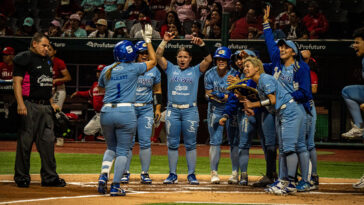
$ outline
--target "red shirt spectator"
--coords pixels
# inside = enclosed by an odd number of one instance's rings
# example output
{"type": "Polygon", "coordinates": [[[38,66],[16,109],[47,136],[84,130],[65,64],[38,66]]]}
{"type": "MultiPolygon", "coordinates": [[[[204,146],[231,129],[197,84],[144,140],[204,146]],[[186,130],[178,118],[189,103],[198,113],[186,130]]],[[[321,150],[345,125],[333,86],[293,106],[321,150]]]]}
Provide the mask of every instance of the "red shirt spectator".
{"type": "Polygon", "coordinates": [[[10,80],[12,79],[13,71],[13,66],[14,68],[13,61],[14,55],[15,53],[13,48],[11,47],[5,47],[2,52],[3,56],[3,62],[0,62],[0,79],[5,80],[10,80]]]}
{"type": "Polygon", "coordinates": [[[310,34],[310,39],[317,39],[323,36],[328,30],[328,22],[326,18],[323,14],[318,11],[318,4],[315,2],[311,2],[308,8],[309,12],[303,19],[302,23],[303,22],[307,29],[310,34]]]}
{"type": "MultiPolygon", "coordinates": [[[[54,57],[53,62],[53,79],[62,78],[63,78],[63,74],[60,72],[66,69],[66,65],[63,60],[60,59],[56,57],[54,57]]],[[[61,85],[65,83],[62,81],[60,82],[56,82],[55,85],[61,85]]]]}
{"type": "Polygon", "coordinates": [[[247,39],[248,37],[249,30],[252,30],[257,31],[258,34],[261,33],[262,29],[262,24],[258,22],[256,17],[255,10],[251,9],[250,8],[246,16],[246,17],[241,18],[234,22],[230,30],[231,30],[230,38],[233,39],[247,39]]]}
{"type": "Polygon", "coordinates": [[[171,0],[151,0],[150,2],[150,6],[152,14],[152,19],[158,21],[162,22],[166,17],[167,14],[166,9],[170,3],[171,0]]]}
{"type": "Polygon", "coordinates": [[[103,101],[104,95],[105,93],[100,91],[98,88],[98,82],[94,82],[90,90],[86,91],[78,91],[76,94],[76,96],[88,97],[89,99],[90,97],[91,103],[93,107],[96,112],[100,112],[101,109],[103,105],[103,101]]]}

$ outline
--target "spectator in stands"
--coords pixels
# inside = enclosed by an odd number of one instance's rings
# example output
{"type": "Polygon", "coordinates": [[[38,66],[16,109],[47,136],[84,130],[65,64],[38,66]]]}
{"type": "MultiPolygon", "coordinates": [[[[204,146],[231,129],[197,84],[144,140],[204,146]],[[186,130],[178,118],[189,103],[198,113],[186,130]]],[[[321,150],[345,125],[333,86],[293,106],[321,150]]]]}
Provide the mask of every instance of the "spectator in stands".
{"type": "MultiPolygon", "coordinates": [[[[142,13],[143,12],[139,13],[138,23],[134,24],[131,29],[129,35],[132,38],[142,38],[141,32],[143,27],[143,25],[151,23],[150,18],[145,15],[146,14],[142,13]],[[136,34],[139,33],[138,35],[136,34]]],[[[159,39],[161,38],[159,32],[157,31],[153,28],[152,38],[155,39],[159,39]]]]}
{"type": "Polygon", "coordinates": [[[185,39],[192,39],[192,37],[206,38],[205,37],[202,33],[201,30],[201,23],[199,21],[195,21],[192,23],[191,32],[192,33],[185,35],[185,39]]]}
{"type": "Polygon", "coordinates": [[[45,34],[49,36],[50,37],[60,37],[62,34],[61,25],[59,21],[57,20],[52,20],[51,22],[48,30],[45,34]]]}
{"type": "Polygon", "coordinates": [[[177,12],[179,20],[183,23],[182,24],[186,21],[194,21],[196,18],[197,5],[195,0],[186,0],[182,1],[172,0],[170,8],[173,9],[177,12]]]}
{"type": "Polygon", "coordinates": [[[207,38],[210,39],[221,39],[221,26],[217,24],[214,24],[212,27],[212,32],[210,32],[207,38]]]}
{"type": "Polygon", "coordinates": [[[5,47],[2,51],[2,61],[4,62],[0,62],[0,79],[3,80],[12,80],[13,70],[14,65],[13,64],[13,60],[15,53],[14,49],[11,47],[5,47]]]}
{"type": "Polygon", "coordinates": [[[245,5],[243,0],[240,0],[235,2],[235,7],[232,12],[230,18],[230,24],[231,24],[237,20],[244,17],[246,14],[246,10],[245,5]]]}
{"type": "Polygon", "coordinates": [[[205,22],[209,15],[210,15],[211,11],[212,5],[214,1],[210,0],[196,0],[197,8],[197,20],[198,18],[201,22],[205,22]]]}
{"type": "Polygon", "coordinates": [[[232,12],[234,11],[235,3],[238,1],[236,0],[215,0],[216,3],[220,3],[220,4],[222,7],[222,11],[227,12],[232,12]]]}
{"type": "Polygon", "coordinates": [[[157,21],[160,22],[164,21],[164,18],[165,20],[167,14],[167,10],[169,7],[171,0],[151,0],[150,3],[149,3],[152,15],[152,19],[157,21]]]}
{"type": "Polygon", "coordinates": [[[177,14],[175,11],[171,10],[172,11],[168,11],[167,14],[164,24],[161,26],[160,35],[162,38],[164,35],[164,34],[168,29],[168,24],[174,23],[172,24],[174,24],[179,28],[181,28],[181,24],[177,14]]]}
{"type": "Polygon", "coordinates": [[[106,19],[98,19],[97,24],[96,22],[97,30],[89,34],[88,38],[112,38],[114,33],[113,31],[108,30],[108,21],[107,23],[106,19]]]}
{"type": "Polygon", "coordinates": [[[80,28],[81,19],[79,15],[77,14],[72,14],[70,17],[69,21],[71,28],[66,30],[62,35],[62,37],[87,37],[87,33],[84,29],[80,28]]]}
{"type": "Polygon", "coordinates": [[[13,31],[7,26],[7,16],[6,16],[2,13],[0,13],[0,36],[13,35],[13,31]]]}
{"type": "MultiPolygon", "coordinates": [[[[287,26],[288,26],[290,22],[289,17],[290,13],[294,11],[295,11],[296,1],[297,0],[286,0],[284,3],[284,11],[279,14],[275,19],[274,29],[275,28],[282,29],[287,26]]],[[[273,28],[272,26],[271,28],[273,28]]]]}
{"type": "Polygon", "coordinates": [[[307,39],[309,38],[309,34],[306,28],[300,21],[300,19],[295,11],[292,11],[289,15],[289,25],[283,28],[283,31],[287,37],[287,39],[307,39]]]}
{"type": "MultiPolygon", "coordinates": [[[[67,1],[58,1],[58,6],[56,9],[56,19],[64,19],[68,17],[69,16],[74,13],[78,13],[78,11],[81,11],[83,13],[83,9],[79,2],[77,1],[79,0],[69,0],[67,1]]],[[[81,20],[83,16],[83,14],[82,13],[82,15],[81,20]]]]}
{"type": "MultiPolygon", "coordinates": [[[[57,52],[57,48],[54,44],[50,44],[49,48],[48,49],[48,55],[51,59],[53,63],[53,90],[52,88],[53,93],[52,100],[53,98],[53,103],[57,104],[60,110],[62,110],[63,104],[65,100],[66,96],[66,91],[65,84],[63,83],[70,81],[71,77],[64,62],[64,61],[59,58],[55,57],[55,56],[57,52]]],[[[56,144],[58,146],[63,146],[64,142],[64,138],[61,136],[56,136],[57,141],[56,144]]]]}
{"type": "Polygon", "coordinates": [[[34,23],[34,19],[30,17],[28,17],[24,19],[23,25],[19,28],[15,34],[15,35],[20,36],[32,36],[36,33],[36,29],[34,23]]]}
{"type": "Polygon", "coordinates": [[[248,37],[248,32],[252,30],[257,32],[259,36],[262,32],[262,26],[259,22],[257,18],[256,10],[252,8],[250,9],[249,9],[245,17],[239,19],[235,22],[232,25],[230,29],[230,38],[233,39],[247,39],[248,37]]]}
{"type": "MultiPolygon", "coordinates": [[[[269,19],[269,23],[273,33],[274,39],[285,39],[286,37],[285,33],[278,27],[279,28],[274,28],[274,24],[273,21],[274,21],[273,19],[269,19]]],[[[261,35],[260,35],[259,39],[265,39],[264,37],[264,33],[261,35]]]]}
{"type": "Polygon", "coordinates": [[[112,37],[113,38],[129,38],[129,36],[127,28],[124,22],[123,21],[119,21],[115,23],[114,29],[114,33],[112,37]]]}
{"type": "Polygon", "coordinates": [[[177,27],[175,24],[171,23],[172,24],[168,24],[168,32],[172,33],[175,37],[177,39],[184,39],[184,37],[183,32],[181,27],[177,27]]]}
{"type": "Polygon", "coordinates": [[[92,19],[86,22],[86,24],[85,29],[87,33],[90,33],[96,31],[96,24],[99,18],[100,19],[106,19],[106,14],[103,8],[102,7],[98,7],[94,9],[93,15],[92,19]]]}
{"type": "Polygon", "coordinates": [[[92,16],[92,14],[96,8],[102,6],[104,2],[104,0],[83,0],[81,4],[81,8],[82,6],[84,13],[85,11],[85,16],[87,19],[87,16],[90,17],[92,16]]]}
{"type": "MultiPolygon", "coordinates": [[[[100,111],[103,105],[104,91],[105,90],[100,90],[98,87],[98,81],[95,81],[90,89],[86,91],[78,91],[74,92],[71,96],[71,99],[78,96],[80,97],[84,97],[89,98],[95,112],[95,114],[93,117],[84,128],[84,134],[87,135],[93,135],[98,134],[96,133],[102,134],[101,126],[100,121],[100,111]]],[[[99,79],[101,71],[102,71],[105,66],[105,65],[101,64],[97,66],[96,75],[97,79],[99,79]]],[[[102,140],[104,140],[103,136],[98,136],[97,139],[102,140]]]]}
{"type": "Polygon", "coordinates": [[[248,39],[257,39],[258,38],[257,33],[255,30],[250,30],[248,33],[248,39]]]}
{"type": "Polygon", "coordinates": [[[309,13],[303,18],[303,22],[307,29],[309,33],[310,37],[310,39],[315,39],[322,38],[328,30],[328,26],[329,26],[326,18],[325,15],[320,12],[318,3],[314,1],[312,1],[309,5],[308,9],[309,13]]]}
{"type": "Polygon", "coordinates": [[[122,8],[123,6],[124,0],[104,0],[104,7],[106,14],[108,20],[111,20],[120,19],[121,15],[122,8]]]}
{"type": "Polygon", "coordinates": [[[146,2],[142,0],[134,0],[134,3],[129,6],[129,0],[126,1],[124,8],[124,12],[123,19],[134,20],[138,20],[139,14],[139,13],[143,13],[144,15],[149,17],[151,16],[151,12],[146,2]]]}
{"type": "Polygon", "coordinates": [[[213,34],[213,27],[215,24],[219,26],[221,26],[222,13],[219,10],[215,9],[216,10],[212,10],[210,18],[206,20],[204,24],[204,28],[202,32],[206,37],[208,36],[212,36],[213,34]]]}

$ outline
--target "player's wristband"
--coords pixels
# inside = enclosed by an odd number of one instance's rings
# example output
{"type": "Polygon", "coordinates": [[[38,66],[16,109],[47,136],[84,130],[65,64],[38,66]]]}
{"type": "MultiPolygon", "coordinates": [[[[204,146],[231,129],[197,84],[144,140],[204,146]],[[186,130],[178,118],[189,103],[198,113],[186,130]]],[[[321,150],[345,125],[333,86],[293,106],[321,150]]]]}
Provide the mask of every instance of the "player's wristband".
{"type": "Polygon", "coordinates": [[[162,41],[158,47],[165,48],[166,44],[167,46],[168,41],[162,40],[162,41]]]}
{"type": "Polygon", "coordinates": [[[206,56],[210,55],[209,49],[205,44],[204,42],[201,46],[200,44],[200,49],[201,47],[203,57],[208,57],[206,56]]]}
{"type": "Polygon", "coordinates": [[[263,108],[263,106],[267,106],[271,105],[271,103],[270,99],[265,99],[267,100],[260,101],[260,104],[263,108]]]}
{"type": "Polygon", "coordinates": [[[156,95],[155,93],[153,97],[154,99],[154,103],[155,105],[162,104],[162,94],[158,93],[156,93],[156,95]]]}

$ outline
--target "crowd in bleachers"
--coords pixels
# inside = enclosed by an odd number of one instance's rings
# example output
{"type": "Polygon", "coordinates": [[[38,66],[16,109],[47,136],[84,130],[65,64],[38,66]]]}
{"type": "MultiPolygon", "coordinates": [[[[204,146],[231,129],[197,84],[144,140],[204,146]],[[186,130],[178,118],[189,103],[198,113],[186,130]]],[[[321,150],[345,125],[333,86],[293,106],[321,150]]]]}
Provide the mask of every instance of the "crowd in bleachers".
{"type": "Polygon", "coordinates": [[[208,39],[220,39],[222,30],[222,12],[229,12],[228,33],[230,39],[263,39],[262,32],[262,21],[263,9],[268,2],[272,5],[272,12],[273,16],[270,20],[276,38],[301,39],[346,38],[350,38],[353,29],[364,25],[364,0],[319,0],[315,1],[309,0],[273,0],[267,1],[253,0],[218,0],[214,1],[208,0],[5,0],[0,2],[0,36],[14,35],[19,36],[31,36],[37,31],[43,32],[52,37],[78,37],[101,38],[137,38],[141,37],[140,31],[144,23],[149,23],[154,27],[153,38],[162,38],[166,31],[174,31],[178,39],[190,39],[193,35],[208,39]]]}

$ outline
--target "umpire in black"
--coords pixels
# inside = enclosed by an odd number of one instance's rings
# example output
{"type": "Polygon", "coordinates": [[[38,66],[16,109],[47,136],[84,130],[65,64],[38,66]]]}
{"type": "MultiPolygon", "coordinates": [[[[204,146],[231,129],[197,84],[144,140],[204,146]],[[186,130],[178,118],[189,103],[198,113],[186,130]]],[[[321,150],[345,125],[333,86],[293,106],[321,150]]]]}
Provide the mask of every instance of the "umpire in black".
{"type": "Polygon", "coordinates": [[[55,139],[53,131],[53,112],[58,109],[57,105],[52,103],[52,62],[48,54],[49,41],[48,37],[40,33],[35,33],[31,41],[29,50],[22,52],[15,56],[14,60],[13,83],[14,91],[17,104],[17,112],[20,116],[20,124],[18,127],[18,135],[14,179],[18,187],[29,187],[31,178],[29,174],[30,164],[30,157],[33,143],[34,141],[41,158],[41,185],[45,186],[64,187],[67,183],[56,174],[56,163],[54,155],[54,143],[55,139]],[[29,83],[22,83],[23,79],[29,74],[29,83]]]}

